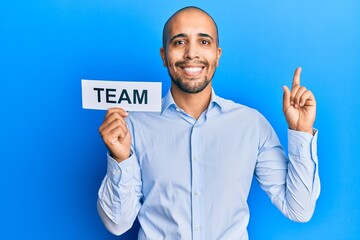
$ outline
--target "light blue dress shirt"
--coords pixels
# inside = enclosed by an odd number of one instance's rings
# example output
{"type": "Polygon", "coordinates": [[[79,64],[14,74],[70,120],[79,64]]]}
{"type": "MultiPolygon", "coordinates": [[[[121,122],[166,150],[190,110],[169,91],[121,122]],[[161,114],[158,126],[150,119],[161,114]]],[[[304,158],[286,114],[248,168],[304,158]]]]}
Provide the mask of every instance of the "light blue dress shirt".
{"type": "Polygon", "coordinates": [[[320,192],[320,183],[318,173],[316,145],[317,133],[315,129],[315,135],[289,130],[288,135],[289,147],[289,159],[285,154],[273,129],[264,117],[255,110],[222,98],[213,92],[209,108],[196,120],[175,105],[170,91],[163,99],[161,113],[132,112],[126,120],[132,137],[132,156],[119,164],[108,155],[107,173],[100,188],[98,198],[98,209],[100,216],[108,230],[117,235],[122,234],[130,228],[137,216],[140,223],[138,239],[171,239],[200,240],[222,239],[227,240],[248,239],[247,229],[249,214],[247,200],[254,173],[261,187],[268,195],[275,206],[286,216],[295,221],[306,222],[311,218],[320,192]]]}

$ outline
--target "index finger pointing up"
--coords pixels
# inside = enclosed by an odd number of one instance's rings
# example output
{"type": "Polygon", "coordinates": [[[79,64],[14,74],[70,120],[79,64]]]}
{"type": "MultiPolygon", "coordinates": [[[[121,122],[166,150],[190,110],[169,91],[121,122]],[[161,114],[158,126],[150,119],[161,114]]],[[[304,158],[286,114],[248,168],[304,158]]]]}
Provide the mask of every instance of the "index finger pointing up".
{"type": "Polygon", "coordinates": [[[295,71],[293,79],[292,86],[293,87],[296,85],[300,85],[300,77],[302,69],[301,67],[297,67],[295,71]]]}

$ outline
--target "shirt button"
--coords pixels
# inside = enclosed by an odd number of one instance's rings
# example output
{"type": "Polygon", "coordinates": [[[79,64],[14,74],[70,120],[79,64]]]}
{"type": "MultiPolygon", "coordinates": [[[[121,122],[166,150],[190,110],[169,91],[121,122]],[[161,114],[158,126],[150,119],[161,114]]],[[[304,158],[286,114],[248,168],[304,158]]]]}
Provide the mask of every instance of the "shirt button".
{"type": "Polygon", "coordinates": [[[195,191],[194,194],[194,196],[198,197],[200,194],[198,191],[195,191]]]}
{"type": "Polygon", "coordinates": [[[116,175],[120,174],[120,170],[116,169],[114,169],[113,173],[116,175]]]}
{"type": "Polygon", "coordinates": [[[196,157],[194,157],[194,161],[197,162],[198,162],[198,158],[196,157]]]}
{"type": "Polygon", "coordinates": [[[176,111],[180,112],[180,109],[178,108],[176,108],[176,111]]]}
{"type": "Polygon", "coordinates": [[[127,172],[129,172],[129,167],[126,167],[125,170],[127,172]]]}
{"type": "Polygon", "coordinates": [[[301,147],[304,148],[305,146],[305,144],[303,143],[301,143],[301,147]]]}
{"type": "Polygon", "coordinates": [[[197,226],[194,228],[196,229],[194,230],[198,232],[201,231],[201,226],[197,226]]]}

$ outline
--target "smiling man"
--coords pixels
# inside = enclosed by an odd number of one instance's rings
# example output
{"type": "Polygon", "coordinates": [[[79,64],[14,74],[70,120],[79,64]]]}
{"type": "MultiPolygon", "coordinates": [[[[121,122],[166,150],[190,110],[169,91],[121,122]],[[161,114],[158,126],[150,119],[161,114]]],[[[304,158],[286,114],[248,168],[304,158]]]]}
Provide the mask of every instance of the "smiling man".
{"type": "Polygon", "coordinates": [[[221,54],[221,50],[218,46],[218,38],[217,29],[214,21],[209,21],[208,16],[204,13],[193,14],[193,11],[182,11],[175,17],[170,19],[165,25],[163,35],[163,47],[161,50],[161,55],[164,65],[168,67],[168,70],[173,82],[181,91],[189,93],[197,93],[203,91],[211,81],[220,58],[221,54]],[[190,17],[193,21],[187,21],[190,17]]]}
{"type": "Polygon", "coordinates": [[[284,86],[283,111],[288,124],[289,154],[286,156],[273,129],[263,116],[255,110],[215,95],[211,82],[223,51],[219,47],[218,31],[215,21],[204,11],[195,7],[188,7],[180,10],[170,17],[163,29],[163,46],[160,50],[161,57],[172,81],[171,88],[162,101],[162,111],[158,113],[135,112],[128,114],[125,110],[117,108],[109,109],[99,130],[104,142],[109,150],[108,159],[108,169],[99,191],[98,210],[101,218],[108,230],[119,236],[130,228],[137,217],[140,223],[138,239],[248,239],[247,228],[249,217],[247,199],[254,174],[274,205],[286,216],[294,221],[305,222],[311,219],[320,190],[316,150],[317,130],[313,129],[316,112],[316,102],[312,93],[300,84],[300,67],[295,72],[291,90],[284,86]]]}
{"type": "Polygon", "coordinates": [[[164,27],[163,34],[163,47],[160,51],[164,64],[168,69],[169,74],[172,80],[172,86],[171,90],[173,98],[179,107],[192,116],[197,119],[200,115],[207,107],[209,103],[212,89],[211,82],[221,55],[221,50],[218,45],[218,36],[216,24],[208,14],[195,8],[187,8],[180,11],[168,20],[164,27]]]}

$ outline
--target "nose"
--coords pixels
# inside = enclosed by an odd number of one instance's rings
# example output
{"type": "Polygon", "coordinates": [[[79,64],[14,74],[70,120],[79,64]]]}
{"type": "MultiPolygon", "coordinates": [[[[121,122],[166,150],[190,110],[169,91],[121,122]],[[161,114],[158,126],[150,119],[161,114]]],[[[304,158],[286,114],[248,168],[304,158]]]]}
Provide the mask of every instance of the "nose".
{"type": "Polygon", "coordinates": [[[194,59],[199,58],[199,51],[198,47],[195,42],[194,43],[193,41],[188,43],[185,49],[184,56],[185,59],[190,60],[194,59]]]}

